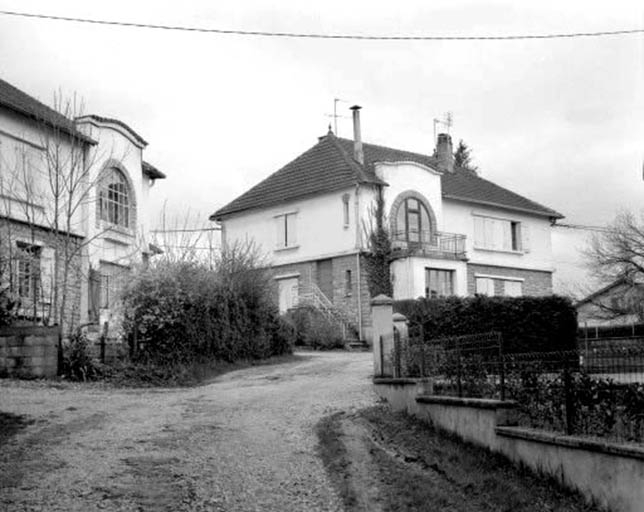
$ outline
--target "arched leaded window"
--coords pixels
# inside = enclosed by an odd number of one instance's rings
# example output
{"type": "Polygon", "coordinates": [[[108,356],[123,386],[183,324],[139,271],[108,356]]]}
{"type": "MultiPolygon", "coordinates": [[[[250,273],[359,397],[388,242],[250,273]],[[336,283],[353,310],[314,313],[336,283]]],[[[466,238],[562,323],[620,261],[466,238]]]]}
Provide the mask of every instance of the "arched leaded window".
{"type": "Polygon", "coordinates": [[[435,227],[435,223],[433,213],[427,205],[425,200],[421,199],[417,194],[405,194],[398,197],[394,204],[392,215],[394,221],[393,230],[394,239],[414,243],[419,243],[432,244],[435,227]]]}
{"type": "Polygon", "coordinates": [[[100,186],[99,197],[99,205],[100,219],[109,223],[126,228],[130,228],[131,200],[128,181],[124,175],[119,169],[113,167],[106,170],[100,186]]]}

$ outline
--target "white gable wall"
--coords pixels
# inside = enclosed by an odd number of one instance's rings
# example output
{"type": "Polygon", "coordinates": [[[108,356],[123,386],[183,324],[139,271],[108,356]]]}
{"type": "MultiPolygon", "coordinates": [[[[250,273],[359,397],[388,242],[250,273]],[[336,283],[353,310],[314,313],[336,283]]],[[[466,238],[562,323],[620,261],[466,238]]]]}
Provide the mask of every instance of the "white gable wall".
{"type": "Polygon", "coordinates": [[[255,242],[270,264],[279,265],[352,253],[356,251],[358,227],[356,220],[355,188],[349,188],[344,190],[260,209],[246,211],[226,217],[223,222],[223,239],[226,245],[230,247],[237,243],[255,242]],[[277,248],[277,216],[296,213],[296,240],[293,248],[277,248]],[[349,194],[349,225],[344,227],[343,198],[344,194],[349,194]]]}

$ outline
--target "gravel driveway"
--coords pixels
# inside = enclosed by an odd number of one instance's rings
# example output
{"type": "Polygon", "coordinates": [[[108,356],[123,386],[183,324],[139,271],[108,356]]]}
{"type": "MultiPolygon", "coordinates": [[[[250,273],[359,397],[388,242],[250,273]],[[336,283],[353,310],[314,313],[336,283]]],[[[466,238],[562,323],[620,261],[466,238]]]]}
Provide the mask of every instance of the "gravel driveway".
{"type": "Polygon", "coordinates": [[[371,385],[371,353],[304,353],[294,362],[272,366],[260,366],[227,374],[205,386],[186,389],[130,390],[102,389],[96,386],[65,385],[58,388],[38,382],[0,381],[0,411],[29,416],[34,422],[10,440],[0,453],[0,508],[10,510],[73,511],[110,510],[160,510],[293,511],[342,510],[341,501],[333,489],[316,451],[315,423],[337,410],[352,411],[375,404],[376,398],[371,385]]]}

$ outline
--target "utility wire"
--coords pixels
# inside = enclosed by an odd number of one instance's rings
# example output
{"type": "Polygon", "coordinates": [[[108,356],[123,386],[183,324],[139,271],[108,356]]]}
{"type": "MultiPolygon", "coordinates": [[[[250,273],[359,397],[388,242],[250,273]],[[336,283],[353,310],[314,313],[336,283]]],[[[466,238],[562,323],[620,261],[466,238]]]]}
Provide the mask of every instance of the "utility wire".
{"type": "Polygon", "coordinates": [[[191,26],[156,24],[118,21],[94,19],[0,10],[0,15],[48,20],[62,21],[101,25],[189,32],[206,33],[225,35],[316,39],[349,40],[388,41],[498,41],[521,40],[563,39],[586,37],[598,37],[640,34],[644,33],[644,29],[627,29],[608,31],[562,33],[536,34],[463,36],[409,35],[373,35],[351,34],[332,34],[297,32],[280,32],[210,28],[191,26]]]}

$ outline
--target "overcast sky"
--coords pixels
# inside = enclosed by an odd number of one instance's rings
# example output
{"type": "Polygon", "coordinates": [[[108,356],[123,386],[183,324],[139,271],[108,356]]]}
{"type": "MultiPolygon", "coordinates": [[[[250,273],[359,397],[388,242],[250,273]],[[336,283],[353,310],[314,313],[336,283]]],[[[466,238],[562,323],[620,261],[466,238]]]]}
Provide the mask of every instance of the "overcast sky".
{"type": "MultiPolygon", "coordinates": [[[[87,112],[122,119],[150,142],[144,157],[169,176],[154,188],[154,213],[167,201],[169,213],[184,215],[189,208],[196,223],[313,145],[326,132],[335,97],[349,101],[339,105],[346,115],[350,104],[362,104],[362,135],[365,141],[428,153],[433,149],[433,119],[450,110],[454,115],[453,138],[466,140],[484,177],[564,213],[566,223],[597,225],[609,222],[620,208],[638,211],[644,206],[643,160],[644,156],[644,35],[522,41],[388,42],[263,38],[110,27],[0,16],[0,77],[49,104],[55,88],[84,97],[87,112]]],[[[387,1],[206,1],[113,1],[108,2],[0,0],[0,9],[67,16],[228,29],[380,35],[504,35],[603,31],[644,28],[644,3],[640,1],[387,1]]],[[[576,249],[583,246],[587,232],[559,229],[553,234],[557,290],[566,290],[585,280],[576,249]]],[[[339,136],[351,136],[350,119],[339,119],[339,136]]]]}

